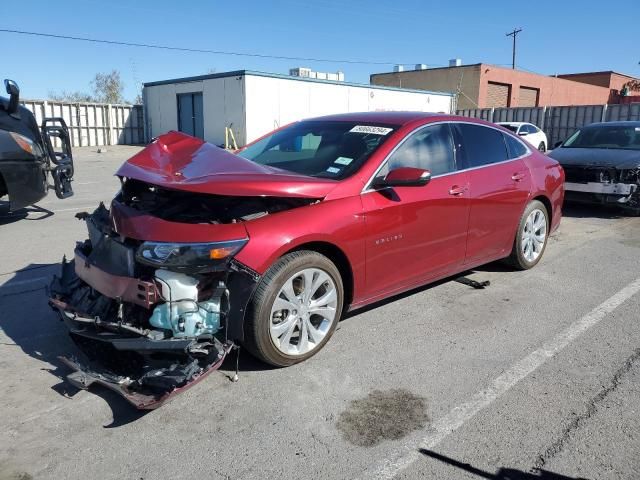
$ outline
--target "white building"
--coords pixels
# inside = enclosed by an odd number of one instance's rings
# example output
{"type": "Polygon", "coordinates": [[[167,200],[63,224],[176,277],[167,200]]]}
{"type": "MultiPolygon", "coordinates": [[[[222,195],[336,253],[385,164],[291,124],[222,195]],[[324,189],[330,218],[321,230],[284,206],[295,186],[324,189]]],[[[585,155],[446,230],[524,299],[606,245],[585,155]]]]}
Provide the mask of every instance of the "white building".
{"type": "Polygon", "coordinates": [[[452,113],[455,109],[455,96],[450,93],[432,92],[322,80],[242,70],[208,75],[145,83],[143,91],[146,135],[151,138],[171,130],[180,130],[219,145],[225,143],[225,128],[231,128],[238,145],[242,146],[279,127],[301,119],[331,114],[364,111],[384,111],[403,110],[452,113]]]}

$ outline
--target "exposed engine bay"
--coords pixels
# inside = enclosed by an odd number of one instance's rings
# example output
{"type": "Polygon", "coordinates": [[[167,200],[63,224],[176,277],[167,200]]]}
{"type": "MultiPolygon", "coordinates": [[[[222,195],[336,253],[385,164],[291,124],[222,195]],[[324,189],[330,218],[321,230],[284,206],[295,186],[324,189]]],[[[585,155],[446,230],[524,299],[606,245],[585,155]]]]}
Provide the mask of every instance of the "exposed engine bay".
{"type": "Polygon", "coordinates": [[[589,194],[587,200],[598,203],[614,203],[621,207],[637,211],[640,207],[640,168],[632,169],[620,169],[613,167],[594,166],[564,165],[566,179],[565,183],[566,197],[569,200],[585,201],[585,194],[589,194]]]}
{"type": "MultiPolygon", "coordinates": [[[[52,282],[50,304],[69,328],[71,337],[90,362],[86,367],[75,359],[62,359],[66,364],[77,371],[67,378],[76,386],[83,389],[96,382],[118,392],[138,408],[149,409],[158,407],[172,394],[188,386],[219,366],[238,340],[242,339],[242,316],[259,275],[234,261],[230,255],[204,265],[186,262],[175,269],[171,261],[178,247],[168,243],[152,244],[122,237],[111,229],[109,211],[102,205],[92,214],[78,214],[88,226],[88,239],[77,244],[74,259],[69,262],[63,260],[61,274],[52,282]],[[153,262],[167,260],[167,267],[158,267],[153,262]]],[[[195,253],[181,251],[186,259],[192,259],[195,253]]]]}
{"type": "Polygon", "coordinates": [[[239,202],[237,197],[189,192],[163,188],[133,179],[124,179],[118,200],[127,206],[165,220],[186,223],[199,223],[222,224],[246,221],[262,217],[266,215],[314,203],[319,200],[306,198],[260,197],[245,197],[239,202]]]}

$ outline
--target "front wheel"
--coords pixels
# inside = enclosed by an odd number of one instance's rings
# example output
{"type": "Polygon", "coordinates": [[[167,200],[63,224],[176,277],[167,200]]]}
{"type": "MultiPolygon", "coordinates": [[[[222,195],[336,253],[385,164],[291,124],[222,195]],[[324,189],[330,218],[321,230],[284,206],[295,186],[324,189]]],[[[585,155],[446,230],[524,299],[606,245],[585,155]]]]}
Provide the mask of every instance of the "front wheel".
{"type": "Polygon", "coordinates": [[[293,365],[309,358],[319,351],[327,342],[335,330],[342,311],[344,295],[343,283],[338,269],[328,258],[314,251],[297,251],[283,256],[266,272],[256,290],[245,326],[245,346],[253,355],[269,364],[280,367],[293,365]]]}
{"type": "Polygon", "coordinates": [[[548,239],[549,223],[549,215],[547,210],[543,203],[536,199],[528,204],[520,220],[511,254],[506,260],[513,267],[520,270],[525,270],[534,267],[540,260],[546,248],[548,239]]]}

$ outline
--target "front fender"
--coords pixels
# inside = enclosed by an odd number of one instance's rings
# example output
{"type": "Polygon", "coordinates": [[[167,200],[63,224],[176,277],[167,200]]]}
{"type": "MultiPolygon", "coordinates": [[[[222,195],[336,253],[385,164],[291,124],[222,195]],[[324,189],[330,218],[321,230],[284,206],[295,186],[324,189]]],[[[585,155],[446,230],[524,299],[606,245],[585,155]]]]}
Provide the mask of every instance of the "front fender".
{"type": "Polygon", "coordinates": [[[237,255],[236,259],[261,275],[282,256],[288,252],[308,243],[321,242],[329,244],[343,252],[349,263],[354,277],[354,297],[360,286],[360,281],[364,278],[365,256],[365,227],[360,196],[331,200],[266,216],[246,223],[249,241],[237,255]]]}

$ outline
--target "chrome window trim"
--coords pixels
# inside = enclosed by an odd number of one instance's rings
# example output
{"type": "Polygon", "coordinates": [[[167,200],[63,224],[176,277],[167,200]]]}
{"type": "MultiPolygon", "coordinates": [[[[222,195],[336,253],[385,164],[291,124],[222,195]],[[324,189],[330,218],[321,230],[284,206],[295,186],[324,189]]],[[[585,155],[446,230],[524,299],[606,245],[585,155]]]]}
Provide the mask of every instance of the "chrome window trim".
{"type": "MultiPolygon", "coordinates": [[[[422,129],[433,125],[444,124],[468,124],[475,125],[496,130],[504,135],[508,133],[502,128],[491,125],[486,125],[475,122],[460,120],[447,120],[424,124],[417,127],[408,133],[401,142],[396,145],[387,155],[380,164],[366,183],[361,192],[363,194],[382,190],[376,189],[371,186],[374,179],[390,158],[412,135],[422,129]]],[[[515,135],[511,135],[525,147],[526,153],[518,157],[508,159],[504,161],[468,168],[433,176],[431,178],[433,179],[489,167],[496,165],[500,165],[519,160],[531,155],[531,150],[528,145],[515,135]]],[[[455,143],[455,137],[451,131],[454,142],[454,155],[457,165],[457,149],[455,143]]],[[[505,149],[509,152],[508,146],[505,143],[505,149]]]]}

